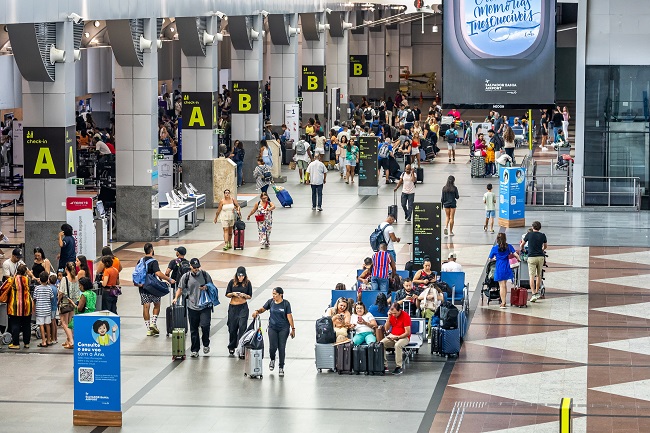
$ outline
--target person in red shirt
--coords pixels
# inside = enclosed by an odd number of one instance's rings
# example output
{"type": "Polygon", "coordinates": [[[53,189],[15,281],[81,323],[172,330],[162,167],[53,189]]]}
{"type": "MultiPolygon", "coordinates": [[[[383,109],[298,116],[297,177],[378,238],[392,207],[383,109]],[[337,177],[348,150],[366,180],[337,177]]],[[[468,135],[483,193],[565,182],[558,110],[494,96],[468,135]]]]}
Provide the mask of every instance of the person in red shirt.
{"type": "MultiPolygon", "coordinates": [[[[398,375],[403,373],[402,365],[403,357],[402,349],[409,343],[411,332],[411,319],[408,314],[404,313],[401,305],[394,302],[388,312],[389,318],[383,328],[387,334],[385,338],[381,341],[386,349],[391,348],[395,348],[395,357],[396,367],[391,374],[398,375]]],[[[384,355],[384,360],[385,370],[388,370],[388,364],[385,350],[384,355]]]]}
{"type": "Polygon", "coordinates": [[[448,115],[451,116],[453,116],[455,120],[460,120],[461,116],[460,112],[454,107],[449,111],[448,115]]]}

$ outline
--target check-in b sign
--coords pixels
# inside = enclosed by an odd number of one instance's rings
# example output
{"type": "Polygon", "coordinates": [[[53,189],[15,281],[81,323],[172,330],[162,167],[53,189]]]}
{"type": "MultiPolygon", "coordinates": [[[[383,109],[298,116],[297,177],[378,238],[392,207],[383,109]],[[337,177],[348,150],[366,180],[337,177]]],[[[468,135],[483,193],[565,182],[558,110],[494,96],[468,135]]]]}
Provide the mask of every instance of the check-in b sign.
{"type": "Polygon", "coordinates": [[[349,76],[353,78],[365,77],[369,77],[368,59],[368,55],[350,55],[350,59],[349,76]]]}
{"type": "Polygon", "coordinates": [[[304,65],[302,68],[302,92],[324,92],[326,85],[326,72],[325,66],[319,65],[304,65]]]}
{"type": "Polygon", "coordinates": [[[261,86],[259,81],[231,81],[230,84],[232,99],[232,114],[256,114],[262,112],[262,107],[261,86]]]}

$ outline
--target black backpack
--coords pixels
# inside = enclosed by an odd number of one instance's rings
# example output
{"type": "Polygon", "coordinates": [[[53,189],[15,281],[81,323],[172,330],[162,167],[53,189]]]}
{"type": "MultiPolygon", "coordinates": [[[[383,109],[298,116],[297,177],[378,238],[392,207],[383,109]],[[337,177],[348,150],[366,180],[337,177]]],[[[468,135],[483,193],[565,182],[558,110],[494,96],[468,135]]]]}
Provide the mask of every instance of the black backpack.
{"type": "Polygon", "coordinates": [[[453,294],[452,293],[452,289],[446,282],[442,281],[439,281],[435,283],[442,292],[447,294],[447,299],[452,299],[453,294]]]}
{"type": "Polygon", "coordinates": [[[449,301],[444,301],[438,308],[435,315],[439,317],[440,321],[440,325],[442,329],[458,329],[458,320],[459,310],[453,303],[449,301]]]}
{"type": "Polygon", "coordinates": [[[316,342],[320,344],[330,344],[336,342],[336,335],[331,317],[323,317],[316,320],[316,342]]]}
{"type": "Polygon", "coordinates": [[[409,109],[407,112],[405,120],[407,121],[405,122],[411,123],[415,121],[415,116],[412,110],[409,109]]]}
{"type": "Polygon", "coordinates": [[[456,135],[452,129],[449,129],[446,133],[446,139],[449,144],[454,144],[456,141],[456,135]]]}
{"type": "Polygon", "coordinates": [[[171,278],[175,280],[175,281],[179,281],[181,277],[185,274],[190,271],[190,264],[188,260],[184,258],[180,259],[177,258],[175,261],[175,265],[171,273],[171,278]]]}
{"type": "Polygon", "coordinates": [[[372,120],[373,116],[372,115],[372,110],[369,108],[365,110],[364,114],[364,118],[367,120],[372,120]]]}

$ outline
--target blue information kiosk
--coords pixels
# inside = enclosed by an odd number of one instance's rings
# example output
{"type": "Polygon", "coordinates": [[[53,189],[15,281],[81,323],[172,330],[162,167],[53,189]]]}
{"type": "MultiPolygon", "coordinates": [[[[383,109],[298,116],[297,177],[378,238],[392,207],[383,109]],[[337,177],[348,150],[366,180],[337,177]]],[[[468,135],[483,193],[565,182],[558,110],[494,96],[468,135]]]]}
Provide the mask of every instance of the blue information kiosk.
{"type": "Polygon", "coordinates": [[[122,427],[121,394],[121,371],[120,342],[121,338],[120,317],[107,311],[94,312],[96,313],[81,314],[74,317],[74,330],[75,334],[74,353],[74,399],[73,424],[77,426],[105,426],[122,427]]]}
{"type": "Polygon", "coordinates": [[[498,222],[499,226],[508,228],[515,227],[525,227],[525,169],[521,167],[500,167],[499,174],[499,195],[498,222]]]}

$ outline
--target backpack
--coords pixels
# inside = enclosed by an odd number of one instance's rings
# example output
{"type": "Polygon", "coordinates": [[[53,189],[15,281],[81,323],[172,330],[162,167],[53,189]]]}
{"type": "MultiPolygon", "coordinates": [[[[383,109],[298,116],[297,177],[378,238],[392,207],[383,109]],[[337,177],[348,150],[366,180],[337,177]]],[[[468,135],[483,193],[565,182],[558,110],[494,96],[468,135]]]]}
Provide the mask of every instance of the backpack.
{"type": "Polygon", "coordinates": [[[188,260],[184,258],[180,259],[176,259],[174,268],[171,273],[171,278],[176,281],[179,281],[180,278],[188,272],[190,271],[190,264],[188,260]]]}
{"type": "Polygon", "coordinates": [[[364,115],[365,120],[369,121],[372,120],[373,116],[372,115],[372,110],[369,108],[365,110],[364,115]]]}
{"type": "Polygon", "coordinates": [[[384,232],[385,228],[389,225],[387,225],[382,228],[381,223],[373,232],[370,236],[370,245],[373,251],[377,252],[381,243],[387,243],[385,239],[384,232]]]}
{"type": "Polygon", "coordinates": [[[407,121],[405,122],[411,123],[415,121],[415,117],[413,111],[409,109],[407,112],[405,120],[407,121]]]}
{"type": "Polygon", "coordinates": [[[379,157],[383,159],[388,158],[388,157],[390,153],[390,148],[388,143],[384,143],[380,148],[378,153],[379,157]]]}
{"type": "Polygon", "coordinates": [[[269,168],[265,166],[264,167],[262,174],[262,177],[265,182],[271,182],[272,180],[272,174],[269,168]]]}
{"type": "Polygon", "coordinates": [[[458,329],[458,320],[459,310],[453,303],[449,301],[444,301],[438,308],[435,315],[440,318],[440,325],[442,329],[458,329]]]}
{"type": "Polygon", "coordinates": [[[315,324],[316,328],[316,342],[319,344],[330,344],[336,342],[336,335],[331,317],[324,317],[317,319],[315,324]]]}
{"type": "Polygon", "coordinates": [[[451,300],[453,295],[452,293],[452,289],[446,282],[442,281],[437,281],[436,284],[440,290],[444,293],[446,293],[448,301],[449,300],[451,300]]]}
{"type": "Polygon", "coordinates": [[[305,142],[302,140],[301,140],[297,142],[295,146],[295,153],[298,155],[305,155],[306,153],[306,149],[305,142]]]}
{"type": "Polygon", "coordinates": [[[446,139],[449,144],[454,144],[456,141],[456,137],[453,131],[454,130],[449,129],[446,133],[446,139]]]}
{"type": "Polygon", "coordinates": [[[137,264],[132,274],[132,280],[134,285],[139,286],[144,285],[145,281],[146,281],[147,269],[148,264],[155,259],[151,258],[145,261],[145,258],[141,258],[137,264]]]}

